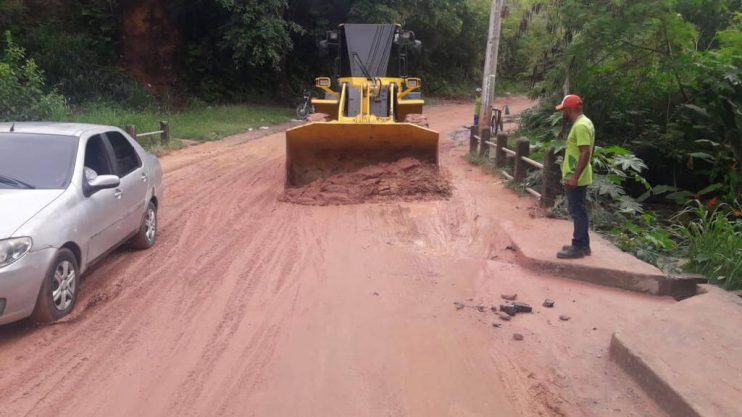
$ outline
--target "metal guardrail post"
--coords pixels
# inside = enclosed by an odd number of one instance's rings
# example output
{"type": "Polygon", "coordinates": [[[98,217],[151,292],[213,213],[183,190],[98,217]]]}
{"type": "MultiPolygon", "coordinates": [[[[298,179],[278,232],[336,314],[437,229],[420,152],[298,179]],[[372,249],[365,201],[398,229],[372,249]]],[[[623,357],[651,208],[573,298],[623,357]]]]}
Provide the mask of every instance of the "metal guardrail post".
{"type": "Polygon", "coordinates": [[[137,140],[137,135],[136,126],[134,125],[126,125],[125,130],[136,142],[137,140]]]}
{"type": "Polygon", "coordinates": [[[490,146],[487,142],[490,140],[491,133],[489,129],[485,129],[481,134],[481,137],[479,143],[480,147],[479,151],[480,157],[484,158],[488,158],[489,154],[490,146]]]}
{"type": "Polygon", "coordinates": [[[476,135],[478,131],[478,127],[477,125],[473,125],[470,129],[470,155],[474,155],[476,152],[477,146],[478,144],[476,135]]]}
{"type": "Polygon", "coordinates": [[[499,133],[496,138],[495,157],[495,167],[499,169],[504,169],[507,162],[507,158],[505,154],[502,150],[503,148],[507,147],[508,135],[503,133],[499,133]]]}
{"type": "Polygon", "coordinates": [[[523,182],[526,178],[527,168],[528,164],[522,159],[523,156],[528,157],[530,153],[530,147],[529,138],[522,137],[517,140],[516,145],[516,152],[514,164],[514,180],[519,183],[523,182]]]}
{"type": "Polygon", "coordinates": [[[556,153],[554,149],[550,148],[545,155],[544,159],[542,177],[541,205],[546,208],[550,208],[554,206],[560,189],[561,172],[556,161],[556,153]]]}
{"type": "Polygon", "coordinates": [[[161,144],[163,145],[167,145],[170,141],[170,129],[169,122],[167,121],[161,121],[160,124],[160,130],[162,131],[161,136],[161,144]]]}

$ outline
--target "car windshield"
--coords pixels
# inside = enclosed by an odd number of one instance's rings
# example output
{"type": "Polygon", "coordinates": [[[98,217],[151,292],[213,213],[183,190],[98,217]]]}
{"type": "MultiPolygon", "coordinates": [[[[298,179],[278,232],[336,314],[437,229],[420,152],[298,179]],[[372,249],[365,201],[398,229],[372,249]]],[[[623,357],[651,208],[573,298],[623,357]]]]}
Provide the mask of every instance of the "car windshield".
{"type": "Polygon", "coordinates": [[[69,136],[14,133],[0,133],[0,189],[63,189],[68,186],[73,172],[78,142],[78,138],[69,136]]]}

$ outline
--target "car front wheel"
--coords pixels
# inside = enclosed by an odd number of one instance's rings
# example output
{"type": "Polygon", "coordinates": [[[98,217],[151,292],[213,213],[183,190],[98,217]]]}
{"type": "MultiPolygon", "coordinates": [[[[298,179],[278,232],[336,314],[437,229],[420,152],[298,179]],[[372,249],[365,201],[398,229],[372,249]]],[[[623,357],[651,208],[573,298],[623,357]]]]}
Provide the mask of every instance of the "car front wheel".
{"type": "Polygon", "coordinates": [[[153,202],[149,202],[138,233],[132,239],[131,244],[136,249],[148,249],[155,245],[157,237],[157,209],[153,202]]]}
{"type": "Polygon", "coordinates": [[[48,323],[58,320],[70,313],[74,307],[77,298],[79,287],[79,268],[77,260],[73,253],[67,248],[60,249],[45,278],[40,290],[32,317],[36,321],[48,323]]]}

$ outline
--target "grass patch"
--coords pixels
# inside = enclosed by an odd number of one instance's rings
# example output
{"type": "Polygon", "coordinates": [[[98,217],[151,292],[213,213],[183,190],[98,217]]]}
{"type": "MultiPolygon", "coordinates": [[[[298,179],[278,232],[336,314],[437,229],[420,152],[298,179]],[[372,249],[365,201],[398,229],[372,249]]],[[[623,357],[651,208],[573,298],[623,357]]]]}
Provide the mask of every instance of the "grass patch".
{"type": "Polygon", "coordinates": [[[292,109],[274,106],[245,104],[235,105],[225,105],[191,108],[175,112],[165,112],[154,110],[131,110],[104,104],[86,105],[78,111],[65,115],[55,116],[60,120],[75,122],[110,125],[121,127],[131,124],[136,126],[138,132],[146,132],[159,130],[159,121],[164,120],[170,121],[171,135],[173,139],[189,139],[203,141],[216,140],[254,128],[282,123],[292,119],[292,109]]]}
{"type": "Polygon", "coordinates": [[[735,216],[742,215],[742,206],[730,210],[723,206],[713,210],[707,208],[697,202],[695,207],[688,209],[680,214],[690,214],[694,217],[689,223],[675,227],[675,232],[685,249],[688,262],[685,266],[687,270],[704,275],[713,283],[728,290],[742,290],[742,220],[735,216]]]}

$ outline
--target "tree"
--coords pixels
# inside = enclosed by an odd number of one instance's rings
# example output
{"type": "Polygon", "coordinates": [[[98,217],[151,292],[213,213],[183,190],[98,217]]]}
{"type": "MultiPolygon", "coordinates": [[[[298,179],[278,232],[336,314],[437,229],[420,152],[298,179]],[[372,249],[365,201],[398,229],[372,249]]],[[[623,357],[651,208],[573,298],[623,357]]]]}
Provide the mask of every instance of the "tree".
{"type": "Polygon", "coordinates": [[[228,12],[226,23],[222,26],[223,36],[222,47],[231,49],[234,62],[238,66],[246,64],[253,67],[268,66],[278,70],[284,57],[293,49],[293,43],[291,37],[291,33],[300,33],[301,29],[298,25],[283,18],[288,4],[283,0],[217,0],[218,4],[228,12]]]}
{"type": "Polygon", "coordinates": [[[44,76],[34,61],[25,57],[25,50],[15,44],[9,32],[5,33],[5,47],[0,59],[0,121],[44,120],[65,110],[64,98],[54,91],[45,92],[44,76]]]}

